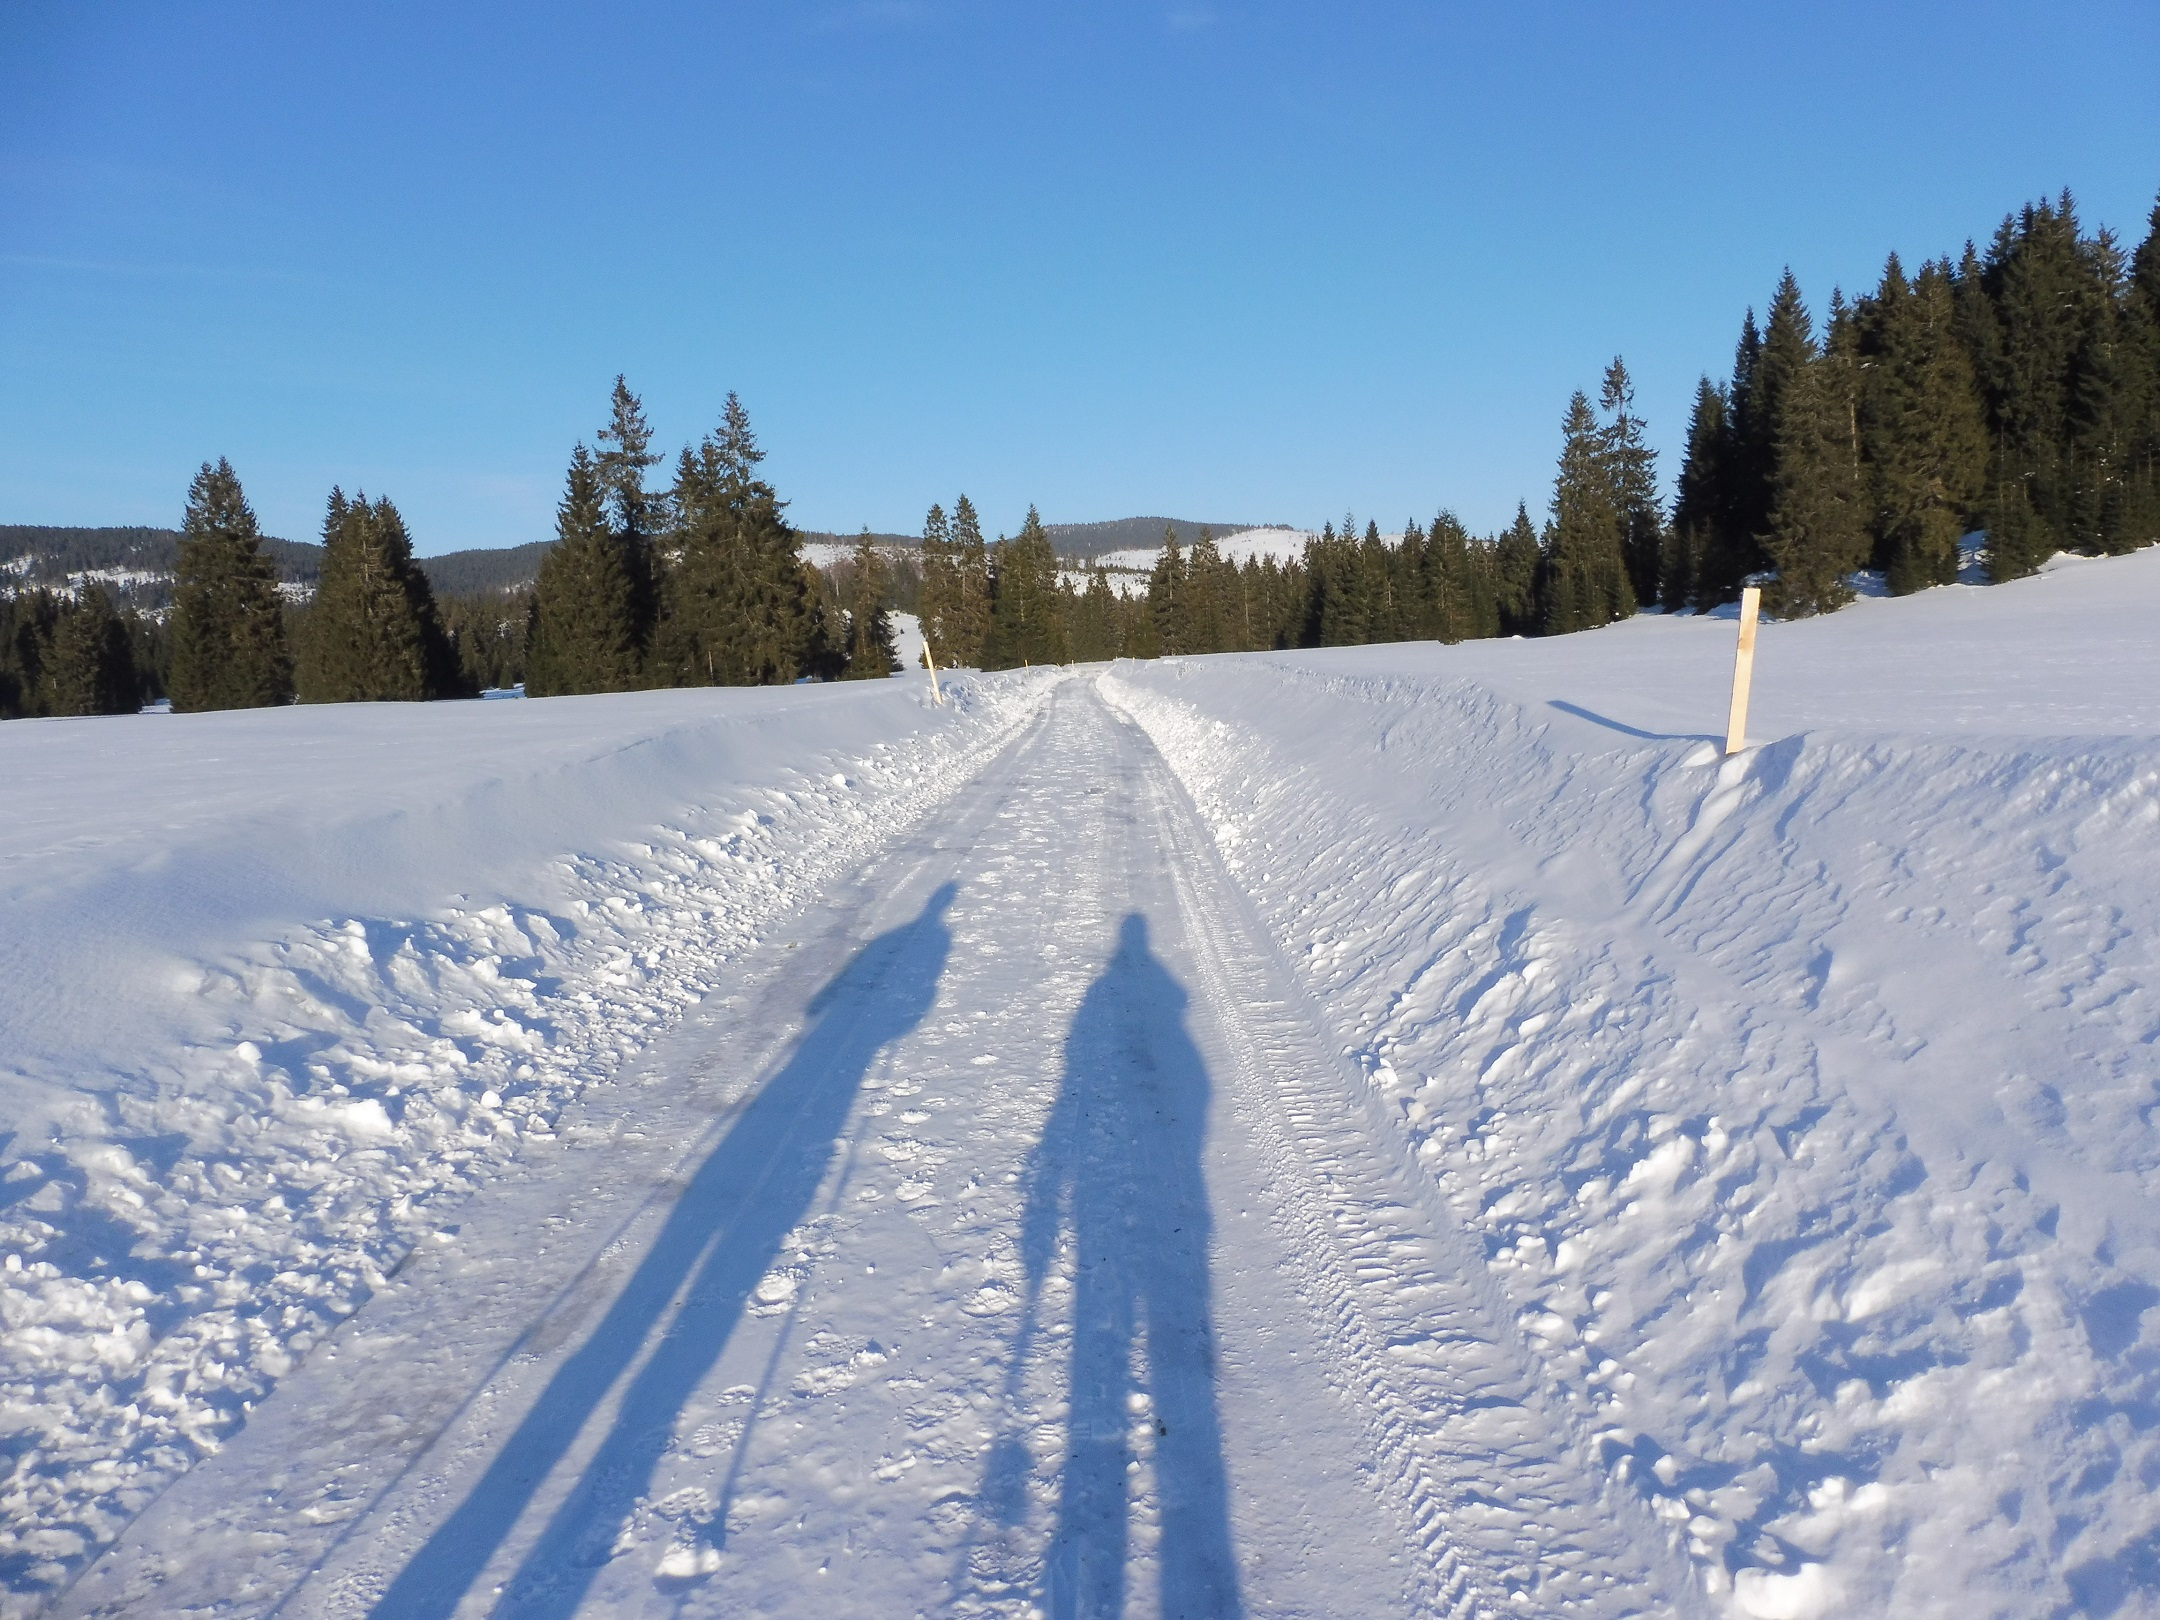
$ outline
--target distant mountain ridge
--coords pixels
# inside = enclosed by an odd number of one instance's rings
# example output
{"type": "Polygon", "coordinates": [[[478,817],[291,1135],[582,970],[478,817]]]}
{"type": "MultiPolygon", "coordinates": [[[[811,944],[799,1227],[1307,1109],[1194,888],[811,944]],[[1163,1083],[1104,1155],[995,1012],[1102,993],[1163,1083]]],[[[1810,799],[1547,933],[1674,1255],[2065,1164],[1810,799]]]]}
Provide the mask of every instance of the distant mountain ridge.
{"type": "MultiPolygon", "coordinates": [[[[179,532],[152,526],[80,527],[0,524],[0,585],[64,587],[80,576],[98,580],[121,602],[149,612],[170,606],[179,532]]],[[[510,591],[533,583],[552,540],[501,548],[475,548],[417,559],[438,594],[461,596],[510,591]]],[[[1067,559],[1086,559],[1113,552],[1159,549],[1166,530],[1176,532],[1181,546],[1190,546],[1204,527],[1217,537],[1259,526],[1144,516],[1098,522],[1045,524],[1056,553],[1067,559]]],[[[285,584],[311,589],[319,578],[322,546],[265,536],[264,545],[285,584]]],[[[805,546],[851,547],[861,535],[800,530],[805,546]]],[[[872,533],[873,543],[886,547],[917,547],[918,536],[872,533]]]]}
{"type": "MultiPolygon", "coordinates": [[[[63,588],[80,575],[101,581],[118,600],[149,612],[170,605],[179,532],[155,527],[74,527],[0,524],[0,583],[63,588]]],[[[510,590],[532,582],[550,541],[505,548],[478,548],[418,559],[438,595],[463,595],[510,590]]],[[[265,536],[263,543],[283,582],[312,589],[320,574],[322,546],[265,536]]]]}

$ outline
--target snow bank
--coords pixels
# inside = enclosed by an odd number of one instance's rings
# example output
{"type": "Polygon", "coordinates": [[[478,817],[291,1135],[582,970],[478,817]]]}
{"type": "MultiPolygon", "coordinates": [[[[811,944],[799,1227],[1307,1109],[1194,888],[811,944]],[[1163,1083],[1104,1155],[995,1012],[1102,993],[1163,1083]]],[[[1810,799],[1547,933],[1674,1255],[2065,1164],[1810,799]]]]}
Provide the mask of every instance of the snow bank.
{"type": "Polygon", "coordinates": [[[1752,749],[1718,757],[1732,628],[1715,620],[1651,618],[1553,642],[1398,647],[1114,666],[1104,689],[1149,730],[1192,792],[1223,856],[1400,1125],[1403,1148],[1471,1223],[1560,1402],[1579,1415],[1582,1452],[1643,1495],[1735,1615],[2144,1613],[2160,1588],[2160,1162],[2155,833],[2160,831],[2160,552],[1983,590],[1950,588],[1762,631],[1752,749]]]}
{"type": "Polygon", "coordinates": [[[179,1471],[220,1444],[285,1371],[446,1219],[458,1199],[708,990],[772,919],[947,798],[1035,708],[1047,678],[950,679],[953,707],[934,710],[922,677],[816,688],[652,693],[518,703],[368,706],[9,723],[0,729],[0,1450],[0,1614],[30,1613],[179,1471]]]}

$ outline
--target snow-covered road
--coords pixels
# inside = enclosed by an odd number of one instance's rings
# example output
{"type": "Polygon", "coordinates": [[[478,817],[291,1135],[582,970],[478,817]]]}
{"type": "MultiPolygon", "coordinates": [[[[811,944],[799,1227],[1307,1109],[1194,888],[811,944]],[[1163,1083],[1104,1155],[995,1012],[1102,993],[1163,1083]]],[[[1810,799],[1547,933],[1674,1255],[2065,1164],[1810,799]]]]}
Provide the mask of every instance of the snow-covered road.
{"type": "Polygon", "coordinates": [[[1696,1599],[1643,1511],[1601,1481],[1575,1417],[1543,1404],[1481,1259],[1366,1118],[1367,1095],[1271,953],[1155,747],[1081,676],[1060,686],[1033,725],[935,819],[840,882],[741,963],[737,980],[501,1173],[215,1455],[170,1489],[68,1594],[62,1613],[1008,1615],[1688,1612],[1696,1599]]]}

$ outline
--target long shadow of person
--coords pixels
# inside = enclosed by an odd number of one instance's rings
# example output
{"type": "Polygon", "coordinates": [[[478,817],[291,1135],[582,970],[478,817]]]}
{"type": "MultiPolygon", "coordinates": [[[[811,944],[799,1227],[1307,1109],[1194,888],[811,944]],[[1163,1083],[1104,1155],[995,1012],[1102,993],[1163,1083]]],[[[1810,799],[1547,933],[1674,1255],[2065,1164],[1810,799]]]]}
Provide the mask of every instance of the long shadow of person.
{"type": "MultiPolygon", "coordinates": [[[[1152,1464],[1160,1530],[1155,1555],[1161,1615],[1179,1620],[1221,1620],[1242,1614],[1216,1396],[1209,1253],[1213,1227],[1201,1166],[1211,1082],[1183,1023],[1187,994],[1150,950],[1146,918],[1126,916],[1115,955],[1085,996],[1066,1040],[1063,1084],[1029,1169],[1022,1234],[1028,1301],[1008,1377],[1015,1392],[1033,1351],[1042,1288],[1063,1234],[1070,1232],[1075,1280],[1065,1459],[1040,1597],[1053,1620],[1103,1620],[1125,1614],[1132,1509],[1127,1487],[1143,1445],[1152,1464]]],[[[981,1497],[991,1512],[1011,1521],[1022,1512],[1029,1458],[1016,1440],[995,1447],[981,1497]]]]}
{"type": "Polygon", "coordinates": [[[715,1362],[789,1232],[805,1217],[825,1180],[860,1083],[880,1049],[914,1029],[931,1008],[951,944],[943,917],[957,891],[950,883],[936,891],[918,918],[869,942],[809,1004],[813,1022],[783,1067],[766,1081],[687,1185],[633,1275],[584,1344],[564,1363],[460,1506],[412,1558],[370,1612],[383,1620],[427,1620],[452,1613],[583,1427],[665,1320],[665,1333],[632,1381],[599,1448],[505,1589],[506,1605],[528,1614],[569,1615],[578,1607],[651,1475],[680,1410],[715,1362]],[[668,1319],[678,1293],[685,1303],[668,1319]]]}

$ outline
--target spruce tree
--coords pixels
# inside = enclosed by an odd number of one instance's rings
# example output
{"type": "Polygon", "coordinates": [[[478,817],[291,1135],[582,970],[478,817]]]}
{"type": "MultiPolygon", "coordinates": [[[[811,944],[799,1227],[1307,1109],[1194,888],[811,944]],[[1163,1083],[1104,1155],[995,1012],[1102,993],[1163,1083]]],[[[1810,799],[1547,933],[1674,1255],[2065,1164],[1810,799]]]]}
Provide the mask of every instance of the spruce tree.
{"type": "Polygon", "coordinates": [[[955,602],[947,635],[953,646],[953,661],[956,666],[981,667],[990,626],[991,572],[986,545],[977,512],[964,492],[955,505],[952,531],[955,577],[955,602]]]}
{"type": "Polygon", "coordinates": [[[1726,393],[1725,425],[1719,450],[1713,500],[1692,513],[1706,526],[1696,528],[1702,539],[1692,597],[1697,606],[1705,609],[1737,598],[1745,580],[1765,566],[1757,537],[1767,522],[1769,452],[1760,420],[1767,406],[1760,385],[1764,342],[1750,307],[1736,347],[1732,379],[1726,393]]]}
{"type": "Polygon", "coordinates": [[[1599,407],[1611,416],[1605,430],[1605,453],[1622,519],[1622,551],[1635,601],[1642,604],[1658,601],[1664,546],[1662,512],[1656,486],[1656,456],[1645,440],[1643,421],[1634,414],[1634,390],[1622,359],[1616,356],[1604,376],[1599,407]]]}
{"type": "Polygon", "coordinates": [[[941,505],[933,504],[926,517],[921,542],[922,579],[918,603],[918,619],[933,658],[941,665],[954,665],[955,629],[960,606],[959,578],[950,525],[941,505]]]}
{"type": "MultiPolygon", "coordinates": [[[[1766,594],[1766,608],[1786,619],[1831,611],[1852,599],[1848,576],[1866,564],[1869,545],[1859,463],[1851,324],[1840,299],[1835,301],[1831,345],[1822,353],[1809,352],[1798,370],[1785,376],[1779,405],[1770,519],[1763,546],[1778,575],[1766,594]]],[[[1801,345],[1813,351],[1812,328],[1804,308],[1798,308],[1793,328],[1801,345]]]]}
{"type": "Polygon", "coordinates": [[[1204,526],[1196,539],[1185,568],[1184,619],[1185,651],[1192,653],[1212,653],[1231,650],[1228,632],[1230,586],[1227,569],[1210,531],[1204,526]]]}
{"type": "Polygon", "coordinates": [[[2122,364],[2129,382],[2123,407],[2127,426],[2121,513],[2113,526],[2117,546],[2140,546],[2160,541],[2160,201],[2149,216],[2147,237],[2131,257],[2121,313],[2122,364]]]}
{"type": "Polygon", "coordinates": [[[388,498],[370,502],[363,493],[350,502],[334,487],[323,527],[324,553],[315,597],[302,622],[296,660],[296,686],[302,702],[416,701],[450,695],[460,686],[453,652],[439,625],[430,582],[413,558],[410,538],[400,515],[388,498]]]}
{"type": "Polygon", "coordinates": [[[2111,317],[2111,292],[2101,257],[2081,238],[2072,200],[2066,191],[2057,203],[2038,202],[2003,220],[1980,275],[1991,305],[2000,348],[1991,391],[1993,456],[1991,509],[2003,514],[2016,534],[2000,546],[1991,537],[1988,554],[1991,576],[2001,580],[2036,565],[2055,550],[2091,541],[2090,522],[2082,507],[2075,444],[2081,377],[2093,352],[2094,328],[2111,317]],[[2022,486],[2022,502],[2006,492],[2011,484],[2022,486]]]}
{"type": "Polygon", "coordinates": [[[1110,584],[1106,570],[1098,563],[1089,568],[1087,585],[1068,610],[1072,658],[1077,662],[1107,661],[1124,655],[1123,617],[1120,610],[1120,600],[1110,584]]]}
{"type": "Polygon", "coordinates": [[[672,539],[678,557],[667,583],[665,614],[654,640],[662,678],[674,684],[786,684],[805,674],[837,673],[836,661],[826,658],[826,632],[819,589],[775,491],[756,472],[763,457],[739,399],[730,393],[720,429],[681,456],[670,503],[676,519],[672,539]]]}
{"type": "Polygon", "coordinates": [[[1524,503],[1519,503],[1516,518],[1495,544],[1495,599],[1500,633],[1508,635],[1534,635],[1540,632],[1537,591],[1538,579],[1544,562],[1540,538],[1524,503]]]}
{"type": "Polygon", "coordinates": [[[884,679],[898,668],[893,629],[887,604],[887,571],[865,527],[854,550],[848,588],[846,667],[846,679],[884,679]]]}
{"type": "Polygon", "coordinates": [[[128,631],[103,586],[86,582],[77,600],[57,614],[43,668],[46,712],[58,716],[133,714],[140,706],[140,684],[128,631]]]}
{"type": "Polygon", "coordinates": [[[542,561],[531,607],[526,648],[526,691],[531,697],[628,690],[640,684],[636,588],[619,533],[610,522],[603,489],[593,457],[582,443],[574,451],[558,513],[557,539],[542,561]]]}
{"type": "Polygon", "coordinates": [[[273,566],[262,548],[258,524],[229,462],[222,458],[214,465],[205,463],[191,485],[175,566],[170,693],[175,713],[283,704],[292,698],[292,673],[285,638],[283,605],[273,566]]]}
{"type": "Polygon", "coordinates": [[[611,390],[609,423],[598,431],[599,450],[593,462],[618,539],[618,545],[631,580],[636,639],[641,655],[649,644],[658,612],[660,587],[654,542],[661,505],[644,488],[644,474],[662,459],[651,449],[652,435],[639,398],[627,388],[625,377],[619,373],[611,390]]]}
{"type": "Polygon", "coordinates": [[[1541,576],[1542,629],[1548,635],[1594,628],[1633,615],[1636,605],[1623,551],[1625,519],[1605,437],[1586,396],[1578,391],[1571,399],[1563,424],[1563,441],[1552,505],[1552,517],[1541,576]]]}
{"type": "Polygon", "coordinates": [[[1178,656],[1190,651],[1186,607],[1187,572],[1174,528],[1166,528],[1162,548],[1150,574],[1147,590],[1147,610],[1153,626],[1153,644],[1156,656],[1178,656]]]}
{"type": "Polygon", "coordinates": [[[1031,506],[1019,535],[999,542],[994,570],[989,634],[983,657],[983,668],[994,669],[1064,663],[1069,655],[1060,602],[1058,560],[1035,507],[1031,506]]]}
{"type": "Polygon", "coordinates": [[[1980,391],[1967,350],[1957,335],[1952,271],[1947,264],[1924,266],[1916,282],[1908,283],[1896,254],[1892,254],[1876,295],[1863,310],[1861,431],[1875,559],[1892,591],[1900,594],[1956,580],[1957,547],[1985,487],[1988,445],[1980,391]]]}
{"type": "Polygon", "coordinates": [[[1700,380],[1690,422],[1686,453],[1678,480],[1677,495],[1660,570],[1659,602],[1670,613],[1699,603],[1705,593],[1709,557],[1730,525],[1729,468],[1733,449],[1726,391],[1706,376],[1700,380]]]}

